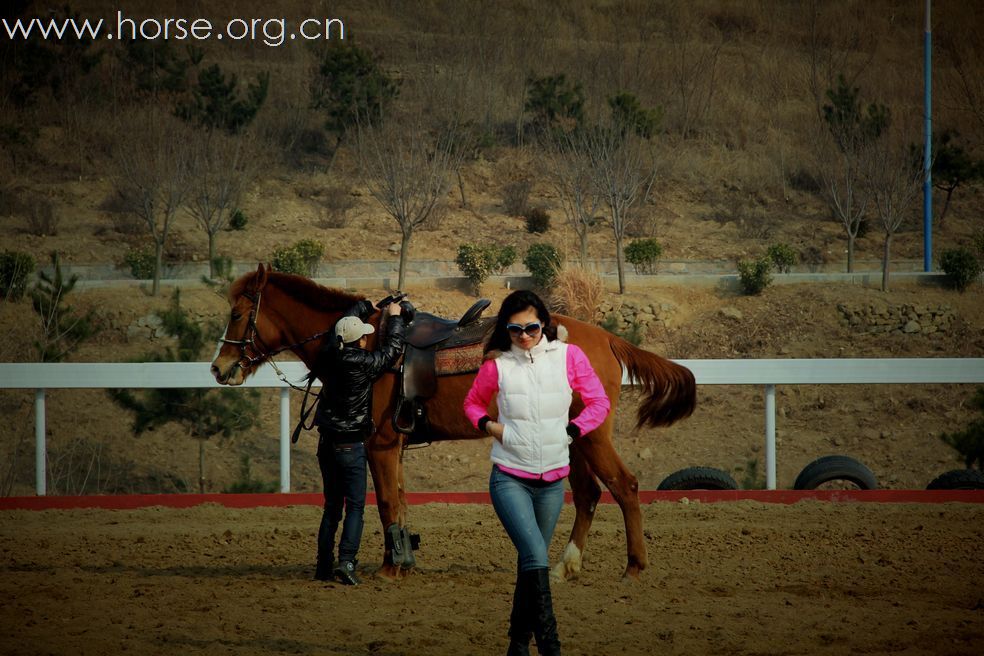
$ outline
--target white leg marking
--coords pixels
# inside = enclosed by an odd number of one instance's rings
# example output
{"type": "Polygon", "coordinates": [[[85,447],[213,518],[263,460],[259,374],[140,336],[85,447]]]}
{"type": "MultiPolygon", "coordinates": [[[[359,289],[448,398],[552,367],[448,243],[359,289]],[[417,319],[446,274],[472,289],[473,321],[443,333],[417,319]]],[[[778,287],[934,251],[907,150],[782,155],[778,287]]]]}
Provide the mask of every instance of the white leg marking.
{"type": "Polygon", "coordinates": [[[572,542],[568,542],[566,546],[560,562],[554,567],[551,573],[551,582],[558,583],[576,578],[580,573],[582,562],[582,557],[580,549],[572,542]]]}

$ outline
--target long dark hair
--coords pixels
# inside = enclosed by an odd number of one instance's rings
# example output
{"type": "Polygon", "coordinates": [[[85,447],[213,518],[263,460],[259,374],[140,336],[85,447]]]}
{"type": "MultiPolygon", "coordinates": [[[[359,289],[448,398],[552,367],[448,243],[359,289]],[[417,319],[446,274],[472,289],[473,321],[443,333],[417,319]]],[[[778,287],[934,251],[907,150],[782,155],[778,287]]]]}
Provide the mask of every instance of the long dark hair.
{"type": "Polygon", "coordinates": [[[492,334],[484,349],[485,354],[493,350],[508,351],[512,345],[509,333],[506,327],[509,322],[510,317],[529,308],[533,308],[543,327],[542,331],[548,340],[555,340],[557,336],[556,328],[551,324],[550,313],[542,299],[537,294],[527,290],[516,290],[504,299],[500,307],[492,334]]]}

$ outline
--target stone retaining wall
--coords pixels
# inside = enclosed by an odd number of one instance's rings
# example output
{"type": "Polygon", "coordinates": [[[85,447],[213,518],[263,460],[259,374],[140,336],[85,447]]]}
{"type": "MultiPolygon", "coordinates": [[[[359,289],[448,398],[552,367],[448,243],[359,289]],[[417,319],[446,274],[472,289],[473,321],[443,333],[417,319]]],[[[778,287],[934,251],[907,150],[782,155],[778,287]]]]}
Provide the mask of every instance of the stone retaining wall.
{"type": "Polygon", "coordinates": [[[635,322],[644,330],[652,326],[665,327],[670,326],[677,311],[675,304],[664,301],[633,300],[627,299],[620,302],[605,299],[601,304],[598,311],[603,321],[614,319],[614,327],[616,331],[623,332],[629,329],[635,322]]]}
{"type": "Polygon", "coordinates": [[[881,306],[872,304],[853,308],[839,303],[837,308],[844,323],[862,333],[929,334],[948,331],[952,326],[955,315],[949,303],[936,306],[906,304],[881,306]]]}

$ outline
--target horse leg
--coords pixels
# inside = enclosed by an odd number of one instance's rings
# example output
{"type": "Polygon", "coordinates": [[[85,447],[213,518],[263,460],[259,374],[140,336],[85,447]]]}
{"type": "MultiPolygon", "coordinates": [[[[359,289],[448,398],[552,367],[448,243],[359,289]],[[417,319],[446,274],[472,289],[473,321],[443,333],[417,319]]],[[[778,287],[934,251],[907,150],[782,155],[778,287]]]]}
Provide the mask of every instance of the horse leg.
{"type": "MultiPolygon", "coordinates": [[[[367,455],[376,495],[377,506],[384,533],[387,527],[394,523],[402,524],[405,507],[405,499],[402,487],[401,441],[398,436],[384,429],[380,429],[367,443],[367,455]]],[[[392,564],[391,549],[384,547],[383,563],[377,573],[383,578],[394,580],[399,578],[400,568],[392,564]]]]}
{"type": "Polygon", "coordinates": [[[592,523],[595,511],[601,492],[599,484],[580,450],[573,447],[570,451],[570,481],[576,514],[571,534],[560,561],[551,571],[551,578],[555,583],[576,578],[580,572],[583,552],[588,532],[592,523]]]}
{"type": "Polygon", "coordinates": [[[610,491],[621,509],[625,523],[627,546],[627,564],[624,576],[637,578],[639,574],[648,564],[648,557],[643,535],[637,478],[624,464],[614,448],[611,438],[611,424],[607,422],[597,430],[577,443],[591,469],[610,491]]]}

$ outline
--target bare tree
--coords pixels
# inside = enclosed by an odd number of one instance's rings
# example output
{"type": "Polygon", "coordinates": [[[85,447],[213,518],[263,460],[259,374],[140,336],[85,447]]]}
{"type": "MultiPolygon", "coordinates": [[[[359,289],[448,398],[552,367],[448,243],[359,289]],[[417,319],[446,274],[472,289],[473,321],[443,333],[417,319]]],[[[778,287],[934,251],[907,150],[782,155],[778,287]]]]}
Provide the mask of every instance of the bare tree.
{"type": "Polygon", "coordinates": [[[189,190],[190,160],[188,131],[173,117],[153,111],[133,115],[120,128],[116,152],[113,184],[125,210],[138,218],[145,224],[154,244],[155,254],[154,274],[151,293],[156,296],[159,290],[164,251],[174,216],[183,205],[189,190]]]}
{"type": "Polygon", "coordinates": [[[870,26],[864,14],[870,9],[863,2],[852,5],[824,2],[820,0],[811,0],[805,10],[809,38],[807,53],[806,84],[814,100],[814,107],[818,117],[822,119],[822,107],[826,100],[826,90],[834,87],[840,77],[844,77],[848,86],[855,86],[877,54],[877,41],[872,42],[870,38],[870,26]]]}
{"type": "Polygon", "coordinates": [[[590,150],[591,141],[583,129],[565,131],[553,131],[543,138],[544,168],[551,185],[559,197],[566,219],[578,238],[580,263],[582,268],[587,267],[588,236],[602,201],[598,187],[594,183],[590,150]]]}
{"type": "Polygon", "coordinates": [[[893,139],[886,137],[870,144],[865,150],[863,161],[865,180],[884,236],[881,291],[887,291],[889,286],[891,243],[894,236],[904,225],[907,218],[911,216],[909,211],[913,203],[920,195],[924,174],[922,159],[909,147],[902,144],[900,139],[893,139]]]}
{"type": "Polygon", "coordinates": [[[863,110],[860,98],[860,88],[850,86],[841,74],[835,86],[826,90],[827,102],[819,108],[820,113],[813,141],[821,184],[821,192],[836,220],[840,221],[848,239],[848,272],[853,272],[855,239],[865,218],[865,213],[872,189],[870,185],[863,184],[864,172],[864,158],[871,147],[879,141],[891,122],[891,115],[887,107],[878,103],[871,103],[863,110]]]}
{"type": "Polygon", "coordinates": [[[937,31],[938,36],[935,40],[947,65],[938,67],[943,95],[943,107],[954,111],[958,118],[956,122],[964,125],[970,118],[975,125],[977,137],[984,137],[984,77],[980,74],[984,61],[984,46],[979,37],[981,7],[975,4],[955,3],[952,7],[944,8],[941,29],[937,31]],[[953,15],[947,15],[948,10],[953,15]]]}
{"type": "Polygon", "coordinates": [[[214,278],[217,274],[217,264],[216,239],[218,232],[227,226],[234,210],[239,207],[244,192],[254,178],[257,168],[257,156],[253,147],[253,138],[249,132],[231,135],[216,131],[207,131],[201,139],[193,142],[188,209],[199,225],[207,233],[210,276],[214,278]]]}
{"type": "Polygon", "coordinates": [[[620,294],[625,292],[623,240],[627,229],[635,216],[630,210],[649,199],[657,174],[657,166],[653,143],[639,136],[620,121],[614,120],[606,125],[587,130],[588,155],[590,160],[593,183],[597,192],[609,211],[609,222],[615,238],[616,257],[620,294]]]}
{"type": "Polygon", "coordinates": [[[865,219],[870,197],[870,187],[864,184],[864,174],[862,168],[862,159],[865,143],[858,135],[850,136],[844,134],[840,140],[830,132],[825,125],[818,125],[813,136],[813,148],[816,169],[819,177],[820,193],[830,209],[834,219],[840,223],[847,239],[847,272],[854,272],[855,247],[856,239],[865,219]]]}
{"type": "Polygon", "coordinates": [[[675,22],[668,31],[666,41],[668,49],[667,63],[669,67],[670,90],[675,99],[676,109],[675,116],[680,135],[685,138],[690,137],[709,112],[717,87],[718,60],[725,41],[724,36],[715,27],[704,24],[695,15],[688,3],[680,3],[671,13],[675,22]]]}
{"type": "Polygon", "coordinates": [[[357,151],[361,167],[371,194],[398,224],[401,232],[401,245],[397,288],[403,287],[410,243],[415,230],[424,224],[447,195],[453,176],[460,166],[464,150],[457,144],[458,130],[457,124],[453,123],[434,129],[427,129],[421,120],[405,122],[390,121],[381,125],[360,125],[358,132],[357,151]]]}

